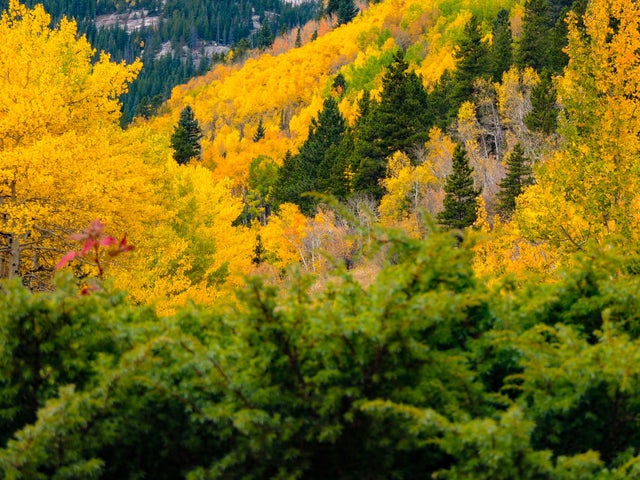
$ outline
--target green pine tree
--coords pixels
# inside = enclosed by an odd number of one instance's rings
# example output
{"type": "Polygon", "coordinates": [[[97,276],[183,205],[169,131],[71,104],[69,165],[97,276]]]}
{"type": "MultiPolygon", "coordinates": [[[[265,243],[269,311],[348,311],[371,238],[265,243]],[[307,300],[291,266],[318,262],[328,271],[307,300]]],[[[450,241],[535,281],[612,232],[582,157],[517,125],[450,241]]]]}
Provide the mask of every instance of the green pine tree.
{"type": "Polygon", "coordinates": [[[473,87],[475,79],[482,76],[486,76],[488,71],[488,48],[482,39],[483,37],[478,18],[473,14],[469,21],[464,27],[463,36],[459,44],[455,55],[458,60],[457,66],[452,76],[452,80],[449,94],[450,98],[450,115],[455,116],[461,104],[470,99],[473,93],[473,87]]]}
{"type": "Polygon", "coordinates": [[[252,264],[257,266],[261,264],[265,261],[265,257],[266,251],[263,244],[261,235],[257,233],[256,240],[256,244],[253,251],[253,255],[251,260],[252,264]]]}
{"type": "Polygon", "coordinates": [[[334,79],[332,86],[332,93],[338,96],[338,97],[342,97],[346,92],[347,86],[346,80],[343,74],[339,72],[334,79]]]}
{"type": "Polygon", "coordinates": [[[438,214],[437,219],[439,224],[446,229],[462,229],[473,225],[477,218],[477,200],[482,190],[474,188],[473,169],[469,163],[466,150],[462,146],[457,144],[453,155],[452,164],[453,169],[451,174],[447,176],[444,188],[445,192],[444,205],[444,210],[438,214]]]}
{"type": "Polygon", "coordinates": [[[342,25],[350,22],[357,14],[359,10],[355,5],[353,0],[340,0],[337,12],[337,19],[338,25],[342,25]]]}
{"type": "Polygon", "coordinates": [[[516,61],[517,66],[522,69],[528,66],[540,71],[548,65],[551,45],[551,30],[552,24],[550,16],[549,4],[548,0],[526,0],[522,34],[519,40],[519,46],[517,50],[516,61]]]}
{"type": "Polygon", "coordinates": [[[514,148],[512,152],[507,158],[507,170],[506,175],[499,183],[500,190],[497,195],[498,203],[496,209],[503,219],[509,219],[512,215],[516,207],[516,203],[515,199],[522,193],[525,187],[534,183],[534,178],[529,159],[525,157],[524,150],[519,142],[514,148]]]}
{"type": "Polygon", "coordinates": [[[275,196],[277,204],[289,202],[299,205],[301,211],[307,215],[312,215],[315,211],[317,200],[303,194],[307,192],[319,191],[325,193],[330,193],[329,180],[333,174],[335,158],[332,152],[341,142],[346,129],[346,123],[338,109],[336,101],[332,96],[324,101],[323,109],[311,123],[308,137],[297,155],[285,158],[275,190],[275,196]]]}
{"type": "Polygon", "coordinates": [[[256,132],[253,137],[252,140],[256,143],[260,141],[265,135],[265,129],[263,123],[262,118],[260,118],[259,123],[257,127],[256,132]]]}
{"type": "Polygon", "coordinates": [[[561,74],[564,68],[568,63],[568,56],[564,51],[564,50],[568,43],[568,31],[567,16],[569,12],[569,9],[565,7],[561,12],[550,33],[548,63],[547,68],[555,74],[561,74]]]}
{"type": "Polygon", "coordinates": [[[324,11],[324,15],[327,16],[337,13],[340,6],[340,0],[328,0],[324,11]]]}
{"type": "Polygon", "coordinates": [[[278,206],[283,203],[294,203],[299,205],[302,199],[301,194],[313,190],[313,182],[304,167],[301,156],[298,154],[294,155],[287,151],[278,172],[278,177],[274,185],[273,194],[274,204],[278,206]]]}
{"type": "Polygon", "coordinates": [[[503,73],[509,69],[513,62],[512,41],[512,33],[510,23],[509,12],[505,9],[501,9],[498,13],[492,25],[493,42],[490,50],[489,65],[493,81],[497,82],[501,80],[503,73]]]}
{"type": "Polygon", "coordinates": [[[355,187],[357,191],[372,193],[377,199],[381,198],[384,192],[378,182],[386,175],[387,159],[393,152],[401,151],[408,155],[412,160],[416,160],[414,147],[423,143],[428,137],[428,131],[433,122],[428,115],[427,94],[423,86],[421,78],[414,72],[409,70],[402,51],[398,50],[394,54],[392,63],[388,66],[382,79],[382,90],[379,102],[372,102],[365,96],[361,102],[361,115],[355,128],[355,156],[359,163],[356,168],[355,177],[355,187]]]}
{"type": "Polygon", "coordinates": [[[260,49],[264,49],[268,48],[272,46],[275,38],[272,31],[268,18],[265,16],[260,28],[256,34],[255,39],[255,47],[260,49]]]}
{"type": "Polygon", "coordinates": [[[549,135],[555,132],[558,126],[558,118],[559,108],[557,102],[557,96],[556,89],[549,74],[543,74],[540,83],[533,88],[531,96],[531,102],[532,108],[525,118],[525,124],[531,130],[549,135]]]}
{"type": "Polygon", "coordinates": [[[202,137],[202,131],[191,107],[187,105],[181,112],[179,121],[175,128],[170,141],[174,152],[173,156],[177,163],[181,165],[187,164],[191,159],[200,157],[201,153],[201,148],[200,141],[202,137]]]}
{"type": "Polygon", "coordinates": [[[299,26],[297,29],[295,41],[295,47],[298,48],[302,46],[301,28],[299,26]]]}
{"type": "Polygon", "coordinates": [[[453,75],[451,71],[445,70],[439,80],[437,80],[432,89],[428,94],[428,118],[433,119],[434,124],[443,130],[445,130],[457,113],[457,110],[453,111],[450,93],[453,87],[453,75]]]}

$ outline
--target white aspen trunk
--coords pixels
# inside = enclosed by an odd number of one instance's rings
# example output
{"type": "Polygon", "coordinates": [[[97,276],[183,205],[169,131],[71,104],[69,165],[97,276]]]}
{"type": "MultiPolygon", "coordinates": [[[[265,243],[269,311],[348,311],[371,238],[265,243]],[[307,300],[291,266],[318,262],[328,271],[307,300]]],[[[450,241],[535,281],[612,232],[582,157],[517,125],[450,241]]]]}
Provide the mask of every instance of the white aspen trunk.
{"type": "Polygon", "coordinates": [[[20,246],[20,240],[19,235],[11,234],[9,238],[9,267],[8,278],[15,278],[20,276],[20,255],[21,251],[20,246]]]}
{"type": "MultiPolygon", "coordinates": [[[[10,233],[8,238],[9,248],[9,265],[8,278],[15,278],[20,276],[20,260],[21,248],[19,235],[15,233],[10,233]]],[[[11,183],[11,199],[15,204],[17,197],[15,177],[11,183]]]]}

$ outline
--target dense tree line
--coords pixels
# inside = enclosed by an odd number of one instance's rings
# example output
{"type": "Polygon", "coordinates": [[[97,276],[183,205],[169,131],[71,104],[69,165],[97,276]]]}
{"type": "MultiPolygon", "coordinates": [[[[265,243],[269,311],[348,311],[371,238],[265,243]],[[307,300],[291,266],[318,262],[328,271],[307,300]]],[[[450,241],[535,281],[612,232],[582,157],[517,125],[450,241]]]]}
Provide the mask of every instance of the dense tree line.
{"type": "MultiPolygon", "coordinates": [[[[460,108],[464,102],[473,101],[478,91],[478,82],[499,82],[506,71],[515,66],[521,69],[533,68],[542,79],[532,91],[531,109],[524,121],[531,131],[550,135],[556,131],[558,111],[555,89],[550,76],[560,74],[569,59],[563,50],[567,43],[566,15],[572,7],[579,16],[584,12],[586,3],[552,0],[527,0],[524,5],[522,35],[514,40],[508,10],[500,10],[491,23],[492,43],[488,44],[479,19],[473,14],[465,26],[455,51],[456,69],[446,71],[429,92],[425,90],[422,80],[410,67],[401,49],[397,50],[385,68],[379,100],[372,100],[366,90],[360,101],[358,117],[353,125],[347,126],[335,107],[332,116],[334,124],[328,124],[327,103],[310,130],[309,137],[298,154],[289,155],[284,161],[274,199],[276,203],[291,202],[298,204],[306,215],[314,214],[318,197],[308,196],[305,192],[318,192],[333,195],[343,200],[352,194],[366,194],[379,201],[386,192],[381,183],[387,173],[388,159],[394,152],[403,152],[415,163],[432,127],[436,126],[455,135],[455,126],[460,108]],[[341,134],[327,134],[322,149],[315,149],[314,144],[319,132],[335,130],[341,134]]],[[[497,131],[489,134],[483,140],[486,150],[501,159],[500,126],[496,126],[497,131]]],[[[505,216],[514,208],[514,199],[523,189],[504,187],[500,209],[505,216]]],[[[330,11],[338,10],[338,2],[329,2],[330,11]]],[[[513,162],[507,162],[507,169],[513,168],[513,162]]],[[[341,91],[349,88],[345,84],[341,91]]]]}

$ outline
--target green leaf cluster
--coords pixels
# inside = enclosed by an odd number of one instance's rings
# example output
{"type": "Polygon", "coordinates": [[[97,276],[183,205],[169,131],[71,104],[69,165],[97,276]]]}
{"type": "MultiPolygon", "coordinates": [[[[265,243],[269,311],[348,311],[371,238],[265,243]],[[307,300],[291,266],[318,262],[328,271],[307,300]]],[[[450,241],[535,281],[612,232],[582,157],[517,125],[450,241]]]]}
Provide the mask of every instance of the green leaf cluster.
{"type": "Polygon", "coordinates": [[[640,439],[636,412],[640,405],[639,281],[634,272],[635,258],[617,248],[579,259],[552,283],[528,283],[515,290],[508,280],[491,289],[474,277],[469,238],[460,243],[448,233],[431,233],[422,239],[412,239],[392,230],[372,230],[384,268],[367,288],[346,272],[339,272],[321,287],[313,277],[294,277],[283,289],[253,278],[232,305],[186,306],[173,316],[159,318],[149,309],[129,304],[124,295],[105,287],[87,296],[78,295],[70,278],[61,278],[55,292],[31,293],[17,283],[3,283],[0,298],[0,432],[0,472],[7,479],[68,478],[155,478],[159,479],[294,478],[601,479],[632,478],[638,474],[640,439]]]}

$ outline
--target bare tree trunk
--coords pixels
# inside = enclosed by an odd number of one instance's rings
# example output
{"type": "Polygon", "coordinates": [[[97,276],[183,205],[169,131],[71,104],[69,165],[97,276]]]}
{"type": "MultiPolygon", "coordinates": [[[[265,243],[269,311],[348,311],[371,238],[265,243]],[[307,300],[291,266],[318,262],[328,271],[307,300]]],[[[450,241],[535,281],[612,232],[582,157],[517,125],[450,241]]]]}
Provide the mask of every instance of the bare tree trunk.
{"type": "MultiPolygon", "coordinates": [[[[20,276],[20,260],[21,248],[19,235],[15,233],[9,233],[8,236],[9,258],[9,265],[8,278],[15,278],[20,276]]],[[[15,178],[10,182],[11,200],[15,205],[17,199],[16,182],[15,178]]]]}
{"type": "Polygon", "coordinates": [[[9,267],[8,278],[15,278],[20,276],[20,254],[21,252],[19,235],[11,234],[9,238],[9,267]]]}

